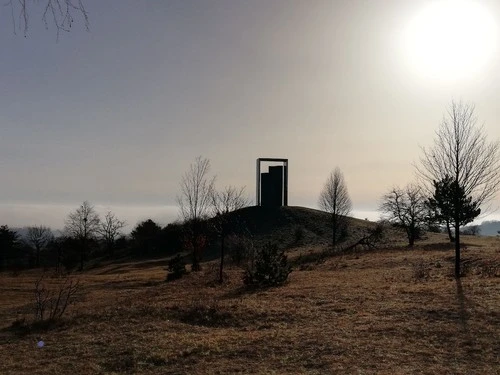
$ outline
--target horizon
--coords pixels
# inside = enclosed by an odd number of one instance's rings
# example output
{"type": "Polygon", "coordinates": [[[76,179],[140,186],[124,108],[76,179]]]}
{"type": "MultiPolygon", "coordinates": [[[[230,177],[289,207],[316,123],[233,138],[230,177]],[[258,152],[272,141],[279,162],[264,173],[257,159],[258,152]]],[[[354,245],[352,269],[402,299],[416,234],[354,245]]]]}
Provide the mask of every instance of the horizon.
{"type": "MultiPolygon", "coordinates": [[[[129,235],[136,225],[146,220],[151,219],[163,228],[168,224],[181,221],[179,214],[179,208],[176,206],[151,206],[147,207],[139,206],[106,206],[95,204],[94,207],[101,219],[107,211],[111,211],[116,214],[119,218],[126,221],[126,225],[123,231],[125,235],[129,235]]],[[[70,211],[76,210],[79,206],[71,207],[68,205],[58,205],[58,209],[54,208],[47,210],[47,206],[37,205],[30,210],[30,205],[16,205],[17,209],[20,207],[28,208],[28,212],[35,211],[39,213],[50,212],[53,214],[46,216],[38,215],[36,220],[28,224],[24,221],[20,221],[16,224],[12,225],[8,224],[3,224],[15,229],[22,229],[31,226],[36,226],[41,225],[48,226],[55,233],[62,233],[64,230],[64,222],[70,211]],[[67,215],[54,217],[53,212],[66,212],[69,208],[67,215]],[[49,218],[52,218],[52,222],[49,218]]],[[[381,219],[381,215],[380,211],[374,210],[353,210],[349,216],[354,218],[376,222],[381,219]]],[[[500,215],[493,215],[481,215],[468,225],[480,225],[489,222],[496,222],[500,223],[500,215]]],[[[321,210],[320,208],[294,205],[289,205],[289,207],[303,207],[321,210]]],[[[252,204],[246,207],[255,206],[252,204]]]]}

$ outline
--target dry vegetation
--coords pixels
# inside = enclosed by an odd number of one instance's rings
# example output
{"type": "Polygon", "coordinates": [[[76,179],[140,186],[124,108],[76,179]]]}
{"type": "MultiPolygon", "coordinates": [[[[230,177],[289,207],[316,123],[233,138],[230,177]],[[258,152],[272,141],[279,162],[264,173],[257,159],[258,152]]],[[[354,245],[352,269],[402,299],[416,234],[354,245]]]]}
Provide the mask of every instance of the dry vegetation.
{"type": "MultiPolygon", "coordinates": [[[[227,269],[228,281],[222,285],[215,283],[216,265],[205,265],[204,271],[170,283],[165,282],[167,260],[109,265],[79,275],[83,294],[75,305],[71,306],[65,319],[53,327],[36,327],[31,330],[13,329],[12,323],[22,317],[31,318],[35,272],[0,275],[0,374],[220,374],[224,373],[275,374],[381,373],[386,374],[500,374],[500,241],[495,238],[467,238],[467,247],[463,252],[465,276],[458,283],[453,277],[453,252],[444,235],[434,235],[411,251],[399,245],[376,251],[366,251],[334,256],[305,267],[296,267],[286,286],[249,293],[242,288],[241,269],[227,269]],[[36,347],[38,339],[46,342],[43,348],[36,347]]],[[[323,250],[320,246],[296,248],[289,256],[293,260],[302,255],[323,250]]]]}

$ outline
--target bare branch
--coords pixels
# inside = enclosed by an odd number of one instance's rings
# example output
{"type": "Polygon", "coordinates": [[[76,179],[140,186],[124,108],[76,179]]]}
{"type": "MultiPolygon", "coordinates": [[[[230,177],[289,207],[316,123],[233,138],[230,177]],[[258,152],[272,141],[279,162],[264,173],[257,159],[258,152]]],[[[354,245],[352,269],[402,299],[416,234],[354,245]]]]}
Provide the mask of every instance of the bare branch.
{"type": "Polygon", "coordinates": [[[213,190],[211,199],[212,205],[213,215],[222,215],[246,207],[249,203],[249,199],[244,196],[245,187],[237,188],[233,186],[227,186],[221,191],[213,190]]]}
{"type": "Polygon", "coordinates": [[[75,15],[77,14],[82,17],[86,30],[89,31],[89,17],[82,0],[45,0],[41,1],[37,0],[8,0],[5,5],[11,8],[11,14],[15,34],[16,26],[16,13],[19,17],[17,22],[19,30],[23,30],[23,35],[27,37],[29,25],[29,15],[31,11],[30,4],[36,4],[43,3],[43,11],[41,18],[47,30],[50,24],[56,26],[57,38],[61,31],[68,32],[70,31],[75,20],[75,15]]]}
{"type": "Polygon", "coordinates": [[[186,221],[203,219],[208,216],[211,204],[211,200],[213,195],[215,180],[215,176],[209,178],[210,164],[209,159],[205,159],[198,155],[193,164],[190,165],[190,169],[182,177],[180,185],[181,189],[181,195],[176,198],[179,205],[182,217],[186,221]]]}
{"type": "Polygon", "coordinates": [[[201,252],[206,242],[204,237],[202,221],[208,217],[210,212],[211,207],[215,181],[215,176],[209,178],[210,164],[210,160],[198,156],[190,166],[190,168],[183,176],[180,183],[181,193],[177,198],[180,209],[180,213],[185,223],[189,224],[190,231],[189,238],[193,251],[193,259],[192,270],[198,271],[201,269],[200,264],[201,252]]]}
{"type": "Polygon", "coordinates": [[[28,242],[33,246],[36,252],[36,266],[39,267],[40,265],[40,253],[42,249],[46,246],[51,239],[53,239],[53,235],[51,229],[48,227],[40,225],[42,226],[36,226],[28,227],[27,238],[28,242]]]}
{"type": "Polygon", "coordinates": [[[109,256],[113,256],[113,250],[117,237],[121,235],[121,230],[126,226],[126,222],[118,219],[115,214],[110,211],[108,211],[105,216],[103,221],[101,221],[99,226],[98,233],[100,237],[105,243],[107,247],[109,256]]]}

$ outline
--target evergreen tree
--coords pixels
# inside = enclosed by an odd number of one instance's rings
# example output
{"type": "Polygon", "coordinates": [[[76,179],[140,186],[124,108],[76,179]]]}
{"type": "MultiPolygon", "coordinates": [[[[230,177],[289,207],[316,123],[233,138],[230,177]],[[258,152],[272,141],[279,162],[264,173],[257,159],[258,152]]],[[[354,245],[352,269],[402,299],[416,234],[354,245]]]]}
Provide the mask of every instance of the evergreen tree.
{"type": "Polygon", "coordinates": [[[445,176],[444,178],[438,181],[433,181],[434,189],[434,195],[428,199],[428,205],[432,213],[432,217],[435,221],[446,225],[450,241],[454,241],[451,230],[451,224],[458,223],[459,228],[473,221],[481,212],[478,201],[474,201],[472,197],[466,195],[464,187],[459,184],[456,180],[449,176],[445,176]]]}
{"type": "Polygon", "coordinates": [[[3,271],[6,265],[7,258],[14,256],[14,252],[18,244],[18,236],[16,232],[9,229],[8,225],[0,226],[0,271],[3,271]]]}

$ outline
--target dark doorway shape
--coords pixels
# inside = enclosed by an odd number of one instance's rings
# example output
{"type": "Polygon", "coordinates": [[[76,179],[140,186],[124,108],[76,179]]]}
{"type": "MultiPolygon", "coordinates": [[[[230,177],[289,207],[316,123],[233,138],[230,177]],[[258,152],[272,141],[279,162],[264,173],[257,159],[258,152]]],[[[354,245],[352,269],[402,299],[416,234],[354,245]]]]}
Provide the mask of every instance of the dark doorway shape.
{"type": "Polygon", "coordinates": [[[256,162],[256,205],[269,207],[286,206],[288,205],[288,159],[276,158],[258,158],[256,162]],[[268,172],[261,173],[261,163],[263,162],[283,163],[282,165],[276,166],[269,166],[268,172]]]}

